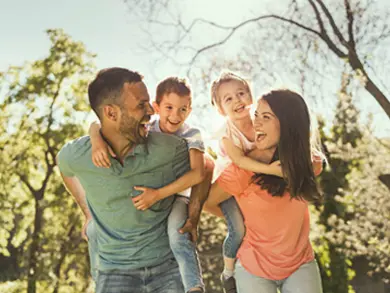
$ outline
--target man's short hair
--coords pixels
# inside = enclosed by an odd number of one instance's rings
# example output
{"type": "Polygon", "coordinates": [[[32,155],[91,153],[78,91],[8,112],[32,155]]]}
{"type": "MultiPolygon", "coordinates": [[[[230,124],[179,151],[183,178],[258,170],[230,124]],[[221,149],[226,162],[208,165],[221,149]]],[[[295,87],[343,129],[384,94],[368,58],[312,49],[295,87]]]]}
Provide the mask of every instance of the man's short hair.
{"type": "Polygon", "coordinates": [[[168,77],[159,83],[156,90],[156,98],[155,100],[157,104],[160,104],[164,95],[167,95],[171,93],[174,93],[181,97],[186,96],[190,96],[191,99],[191,89],[187,79],[183,78],[175,77],[168,77]]]}
{"type": "Polygon", "coordinates": [[[101,112],[102,106],[108,104],[112,104],[121,105],[122,101],[120,99],[122,93],[123,87],[125,83],[133,83],[142,82],[143,76],[137,72],[128,70],[128,69],[116,67],[108,68],[99,71],[94,80],[90,83],[88,87],[88,91],[89,101],[92,108],[99,118],[101,118],[101,112]]]}

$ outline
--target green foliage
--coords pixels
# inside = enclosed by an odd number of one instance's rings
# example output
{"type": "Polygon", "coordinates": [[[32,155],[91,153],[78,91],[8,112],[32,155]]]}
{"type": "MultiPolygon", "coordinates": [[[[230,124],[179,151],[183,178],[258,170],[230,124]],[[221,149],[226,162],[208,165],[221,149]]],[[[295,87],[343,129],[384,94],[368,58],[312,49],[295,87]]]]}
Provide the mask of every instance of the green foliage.
{"type": "Polygon", "coordinates": [[[390,147],[384,142],[373,137],[369,128],[359,124],[359,114],[353,103],[351,95],[346,93],[348,82],[342,84],[342,89],[339,95],[339,101],[330,135],[322,134],[324,144],[329,153],[329,165],[320,176],[320,180],[325,196],[325,202],[319,216],[317,225],[321,225],[323,232],[315,240],[316,250],[321,267],[324,287],[324,292],[341,293],[353,291],[351,285],[353,278],[368,274],[372,276],[376,275],[386,281],[389,273],[389,233],[385,233],[389,223],[389,191],[378,179],[379,175],[389,173],[390,147]],[[367,264],[369,269],[362,268],[362,259],[367,264]]]}
{"type": "MultiPolygon", "coordinates": [[[[89,112],[86,94],[87,85],[94,70],[93,61],[94,55],[86,51],[82,43],[74,41],[61,30],[48,30],[47,34],[51,42],[49,53],[45,58],[19,67],[11,67],[0,75],[0,86],[5,95],[0,101],[0,183],[1,210],[0,215],[0,235],[4,236],[0,242],[0,258],[2,262],[0,273],[0,280],[28,280],[27,287],[28,292],[58,292],[59,287],[72,285],[74,292],[84,292],[88,285],[88,261],[86,255],[86,243],[82,242],[80,235],[81,221],[77,207],[63,187],[58,173],[55,168],[55,155],[67,140],[83,135],[85,131],[78,120],[87,116],[89,112]]],[[[21,283],[5,283],[1,286],[11,286],[8,292],[20,292],[21,283]]]]}

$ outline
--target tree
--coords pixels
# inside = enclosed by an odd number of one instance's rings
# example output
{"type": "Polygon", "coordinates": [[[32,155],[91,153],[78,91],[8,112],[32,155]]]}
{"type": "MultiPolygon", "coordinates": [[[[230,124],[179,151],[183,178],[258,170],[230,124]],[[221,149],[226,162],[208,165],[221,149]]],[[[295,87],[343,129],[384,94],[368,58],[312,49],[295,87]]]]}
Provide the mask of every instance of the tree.
{"type": "MultiPolygon", "coordinates": [[[[1,130],[0,139],[1,153],[0,174],[2,205],[0,220],[6,224],[1,228],[6,237],[5,243],[1,243],[3,257],[10,255],[20,268],[11,279],[27,276],[27,293],[37,292],[37,282],[43,280],[40,291],[49,292],[49,288],[54,288],[54,292],[58,292],[59,283],[63,274],[86,274],[88,265],[86,257],[76,258],[77,254],[85,256],[86,245],[81,243],[79,214],[74,203],[65,190],[55,169],[55,156],[66,140],[84,134],[82,123],[90,112],[86,97],[86,88],[94,69],[93,62],[94,55],[86,51],[82,43],[74,41],[61,30],[46,30],[51,43],[49,54],[44,58],[20,67],[10,67],[8,71],[1,73],[0,84],[5,97],[0,100],[0,124],[1,130]],[[74,271],[77,266],[81,269],[74,271]]],[[[84,291],[88,283],[79,281],[74,290],[84,291]]]]}
{"type": "MultiPolygon", "coordinates": [[[[346,211],[347,206],[343,203],[337,200],[337,196],[342,197],[344,193],[349,187],[347,178],[352,168],[358,168],[357,162],[341,156],[336,156],[333,154],[328,154],[329,166],[322,173],[319,180],[324,193],[324,204],[321,210],[318,223],[324,226],[327,234],[331,233],[334,227],[327,222],[332,218],[336,217],[344,220],[348,218],[346,211]]],[[[356,148],[362,136],[358,121],[359,112],[353,104],[351,95],[348,88],[350,82],[351,76],[346,73],[343,78],[334,120],[330,135],[321,134],[325,150],[336,146],[343,149],[347,144],[351,148],[356,148]]],[[[348,292],[350,279],[349,268],[350,261],[343,250],[345,244],[330,240],[325,237],[323,239],[326,243],[327,253],[329,258],[327,264],[321,263],[323,271],[322,278],[324,286],[324,292],[335,293],[341,293],[348,292]]]]}
{"type": "MultiPolygon", "coordinates": [[[[291,56],[291,50],[298,51],[303,65],[310,67],[319,74],[326,68],[310,63],[312,59],[321,54],[326,67],[333,66],[336,61],[338,67],[342,68],[344,63],[348,64],[369,94],[377,101],[386,114],[390,118],[390,102],[384,91],[386,82],[380,82],[386,72],[381,75],[376,74],[377,67],[382,67],[384,60],[389,61],[388,54],[384,51],[377,54],[374,59],[373,51],[381,43],[385,48],[385,42],[389,40],[390,32],[388,21],[390,10],[383,6],[384,0],[378,3],[368,0],[353,1],[347,0],[335,0],[330,3],[326,3],[322,0],[288,0],[283,8],[285,12],[260,13],[234,25],[226,25],[200,18],[189,20],[181,17],[180,12],[174,16],[174,8],[180,7],[179,2],[173,0],[151,1],[123,0],[131,7],[134,14],[138,12],[146,22],[144,30],[152,42],[144,46],[160,53],[166,59],[170,59],[177,64],[184,64],[191,66],[206,52],[226,44],[233,37],[246,28],[256,25],[255,37],[260,38],[263,45],[267,46],[269,52],[276,51],[283,52],[277,56],[291,56]],[[205,39],[204,32],[218,31],[217,37],[213,36],[206,44],[201,40],[205,39]],[[165,34],[154,34],[157,28],[165,30],[165,34]],[[184,62],[177,61],[186,51],[184,62]]],[[[252,42],[246,41],[246,45],[250,47],[252,42]]]]}
{"type": "Polygon", "coordinates": [[[389,224],[389,194],[385,185],[380,183],[381,174],[389,172],[389,160],[390,148],[388,142],[376,138],[371,134],[370,127],[359,125],[358,120],[359,113],[352,101],[351,90],[349,86],[350,78],[347,74],[343,80],[334,121],[329,135],[322,134],[324,144],[329,152],[329,167],[320,175],[320,182],[325,194],[325,201],[319,217],[318,224],[324,226],[324,233],[317,241],[317,245],[323,248],[319,249],[323,274],[324,292],[348,292],[352,285],[357,288],[363,282],[373,282],[374,278],[369,280],[366,275],[380,279],[386,282],[389,280],[389,240],[390,235],[387,228],[389,224]],[[351,280],[356,273],[355,279],[351,280]]]}

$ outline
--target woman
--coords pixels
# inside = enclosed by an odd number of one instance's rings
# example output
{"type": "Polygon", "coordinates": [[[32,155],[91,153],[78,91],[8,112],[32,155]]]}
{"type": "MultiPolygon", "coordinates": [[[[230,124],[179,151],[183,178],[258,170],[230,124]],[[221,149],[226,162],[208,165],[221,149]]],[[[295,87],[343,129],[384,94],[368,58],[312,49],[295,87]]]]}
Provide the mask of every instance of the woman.
{"type": "Polygon", "coordinates": [[[309,239],[309,228],[310,230],[308,203],[320,200],[321,197],[315,181],[315,173],[321,172],[321,152],[316,149],[310,138],[316,131],[310,127],[310,118],[308,109],[302,97],[296,93],[288,90],[275,90],[265,95],[259,100],[255,114],[254,125],[256,135],[255,142],[256,148],[249,156],[267,164],[279,158],[285,178],[280,178],[269,175],[256,174],[241,169],[231,164],[221,175],[211,189],[206,208],[211,209],[233,195],[236,199],[245,218],[246,234],[239,251],[235,276],[239,293],[276,293],[278,288],[283,293],[322,293],[322,287],[318,268],[309,239]]]}

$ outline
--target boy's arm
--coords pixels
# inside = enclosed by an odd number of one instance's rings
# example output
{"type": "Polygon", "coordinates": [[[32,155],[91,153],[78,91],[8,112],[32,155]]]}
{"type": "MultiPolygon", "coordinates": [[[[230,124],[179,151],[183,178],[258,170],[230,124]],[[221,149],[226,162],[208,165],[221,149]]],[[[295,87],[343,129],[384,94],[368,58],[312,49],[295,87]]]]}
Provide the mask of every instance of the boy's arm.
{"type": "Polygon", "coordinates": [[[282,169],[279,165],[273,164],[265,164],[257,161],[245,155],[245,153],[240,148],[233,144],[233,142],[227,138],[223,138],[222,142],[227,154],[234,164],[238,166],[239,168],[257,173],[260,173],[274,175],[279,177],[283,177],[282,169]]]}
{"type": "Polygon", "coordinates": [[[199,184],[203,180],[205,176],[204,157],[203,152],[196,149],[190,149],[189,153],[191,170],[187,172],[182,176],[173,182],[163,187],[158,189],[154,189],[145,187],[133,187],[137,190],[144,192],[140,195],[133,198],[134,203],[136,208],[140,210],[145,210],[151,206],[156,202],[177,193],[182,191],[190,187],[199,184]]]}
{"type": "Polygon", "coordinates": [[[96,121],[91,123],[89,130],[89,135],[91,140],[92,150],[92,161],[95,166],[109,168],[111,164],[109,156],[109,154],[114,157],[116,156],[112,149],[107,144],[102,137],[100,133],[101,125],[99,122],[96,121]]]}

